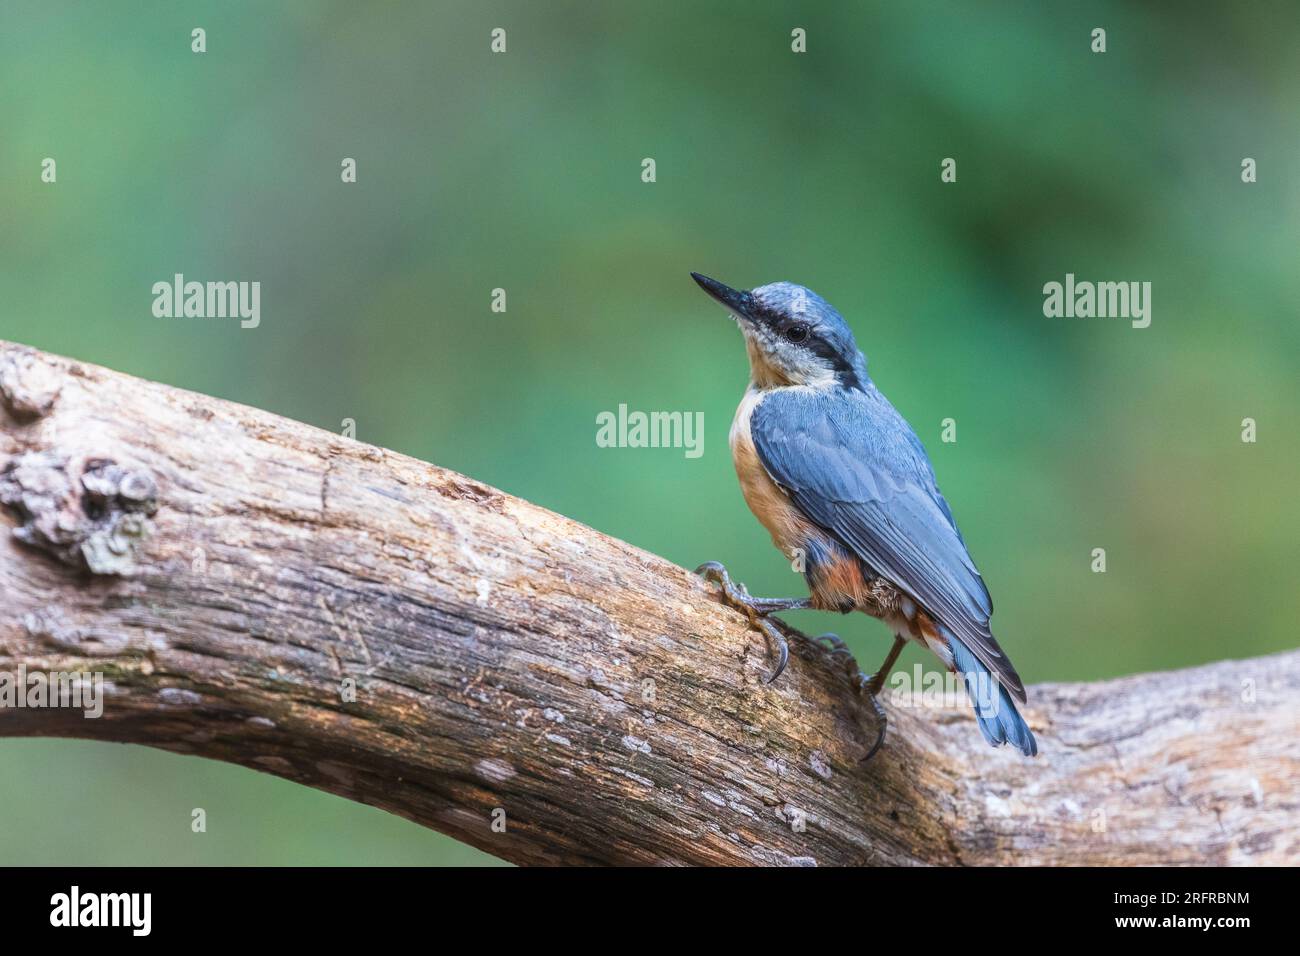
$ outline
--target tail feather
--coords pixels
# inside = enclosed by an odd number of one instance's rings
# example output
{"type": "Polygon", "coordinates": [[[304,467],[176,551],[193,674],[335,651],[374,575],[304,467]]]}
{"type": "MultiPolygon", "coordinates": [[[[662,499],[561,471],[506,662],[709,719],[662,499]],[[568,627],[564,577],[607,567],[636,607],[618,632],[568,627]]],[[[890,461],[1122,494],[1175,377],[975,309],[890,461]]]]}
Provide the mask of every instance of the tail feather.
{"type": "Polygon", "coordinates": [[[939,627],[951,647],[955,670],[963,676],[983,736],[993,747],[1009,742],[1027,756],[1037,755],[1036,740],[1008,693],[972,651],[946,629],[939,627]]]}

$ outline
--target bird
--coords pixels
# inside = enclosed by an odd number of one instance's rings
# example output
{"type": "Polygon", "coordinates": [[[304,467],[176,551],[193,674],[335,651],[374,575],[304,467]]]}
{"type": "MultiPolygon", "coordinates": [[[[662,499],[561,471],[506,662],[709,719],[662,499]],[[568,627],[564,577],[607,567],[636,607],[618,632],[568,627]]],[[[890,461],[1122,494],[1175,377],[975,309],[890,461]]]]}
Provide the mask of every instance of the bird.
{"type": "Polygon", "coordinates": [[[870,759],[884,742],[885,715],[876,697],[909,639],[928,649],[963,680],[983,736],[993,746],[1009,744],[1027,756],[1037,755],[1037,741],[1014,702],[1027,703],[1024,684],[990,630],[992,600],[938,484],[927,454],[915,431],[874,384],[850,326],[826,300],[804,286],[782,281],[743,291],[692,271],[693,280],[732,315],[744,336],[751,376],[729,432],[732,458],[747,505],[786,556],[802,555],[808,598],[755,598],[732,580],[725,566],[713,560],[700,565],[696,573],[721,587],[723,601],[743,611],[777,648],[778,661],[768,683],[778,678],[789,656],[784,635],[766,618],[774,612],[804,609],[863,612],[884,622],[895,637],[883,666],[865,683],[880,720],[880,735],[863,761],[870,759]]]}

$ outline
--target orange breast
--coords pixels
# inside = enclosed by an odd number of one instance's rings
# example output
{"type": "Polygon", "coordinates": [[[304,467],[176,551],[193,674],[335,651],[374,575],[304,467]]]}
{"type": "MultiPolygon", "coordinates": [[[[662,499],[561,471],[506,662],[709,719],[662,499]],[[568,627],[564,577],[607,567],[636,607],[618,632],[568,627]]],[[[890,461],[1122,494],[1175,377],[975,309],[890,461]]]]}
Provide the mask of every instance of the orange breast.
{"type": "Polygon", "coordinates": [[[789,557],[794,558],[796,550],[804,550],[809,537],[818,532],[795,508],[788,496],[769,476],[758,457],[750,432],[750,420],[754,410],[762,402],[763,392],[750,388],[737,410],[730,433],[730,445],[734,464],[746,502],[753,513],[769,532],[775,545],[789,557]]]}

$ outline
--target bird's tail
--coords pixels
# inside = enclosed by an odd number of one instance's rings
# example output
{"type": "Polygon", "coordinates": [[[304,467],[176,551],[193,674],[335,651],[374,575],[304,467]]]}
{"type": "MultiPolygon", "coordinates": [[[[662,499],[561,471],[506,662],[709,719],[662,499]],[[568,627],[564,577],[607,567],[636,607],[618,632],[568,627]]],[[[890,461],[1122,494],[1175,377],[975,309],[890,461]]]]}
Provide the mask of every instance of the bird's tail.
{"type": "Polygon", "coordinates": [[[973,704],[980,729],[987,741],[994,747],[1009,742],[1027,756],[1037,755],[1036,740],[1008,693],[971,651],[945,628],[940,626],[939,630],[947,640],[952,652],[954,668],[964,678],[968,694],[973,704]]]}

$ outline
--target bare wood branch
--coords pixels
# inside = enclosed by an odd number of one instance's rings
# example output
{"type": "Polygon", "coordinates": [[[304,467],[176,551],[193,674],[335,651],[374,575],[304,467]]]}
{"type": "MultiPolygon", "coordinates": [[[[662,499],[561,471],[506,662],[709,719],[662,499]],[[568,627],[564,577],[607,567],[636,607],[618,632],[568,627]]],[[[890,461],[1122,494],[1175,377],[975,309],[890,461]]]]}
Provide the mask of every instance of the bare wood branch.
{"type": "Polygon", "coordinates": [[[0,496],[9,530],[0,542],[0,669],[103,672],[108,700],[97,721],[71,709],[0,708],[0,736],[73,736],[131,742],[243,764],[395,812],[515,862],[720,864],[1285,863],[1299,858],[1300,652],[1086,685],[1032,687],[1027,715],[1043,750],[1037,761],[986,747],[968,712],[891,704],[890,742],[871,764],[857,764],[878,730],[851,660],[796,636],[788,672],[771,687],[763,638],[687,571],[570,520],[438,467],[258,411],[0,342],[0,496]],[[505,833],[491,828],[496,809],[505,810],[505,833]]]}

